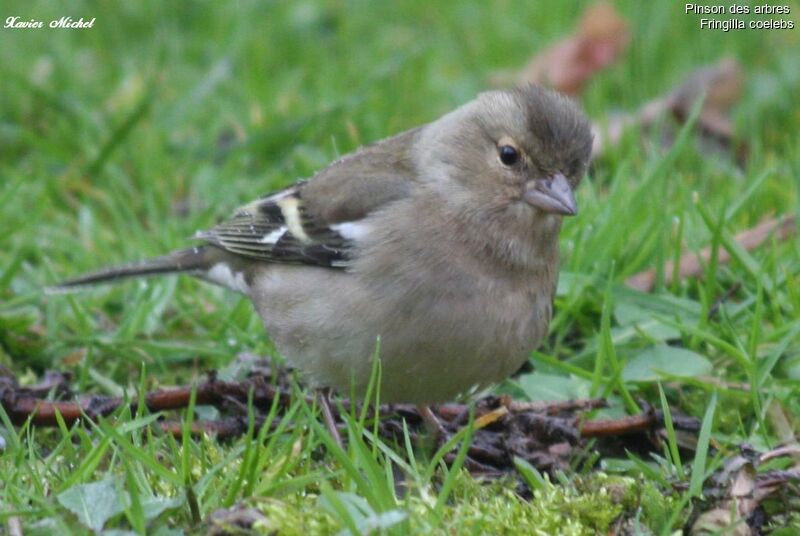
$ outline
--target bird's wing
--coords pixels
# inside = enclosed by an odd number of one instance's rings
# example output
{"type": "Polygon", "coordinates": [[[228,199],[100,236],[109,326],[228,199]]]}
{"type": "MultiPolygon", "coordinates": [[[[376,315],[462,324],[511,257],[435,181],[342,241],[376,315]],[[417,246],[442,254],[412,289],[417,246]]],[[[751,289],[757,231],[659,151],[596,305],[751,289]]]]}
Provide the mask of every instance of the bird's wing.
{"type": "Polygon", "coordinates": [[[409,150],[416,131],[410,131],[366,147],[335,162],[315,175],[310,181],[298,183],[281,191],[268,195],[238,209],[232,218],[206,231],[199,232],[194,237],[237,255],[266,262],[313,265],[334,268],[347,267],[351,247],[367,230],[362,220],[378,208],[409,195],[415,181],[409,150]]]}

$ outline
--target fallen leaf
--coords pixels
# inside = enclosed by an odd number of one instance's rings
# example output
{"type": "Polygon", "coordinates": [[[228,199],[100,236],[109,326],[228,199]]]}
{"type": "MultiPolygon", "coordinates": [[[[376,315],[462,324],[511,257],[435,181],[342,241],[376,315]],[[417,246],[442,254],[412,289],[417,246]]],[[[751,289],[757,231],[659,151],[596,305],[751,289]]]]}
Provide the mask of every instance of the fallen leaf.
{"type": "Polygon", "coordinates": [[[207,534],[211,536],[220,536],[234,534],[246,534],[253,530],[257,523],[262,523],[266,524],[268,520],[266,516],[256,509],[237,504],[228,509],[219,509],[210,514],[208,521],[209,528],[207,534]]]}
{"type": "MultiPolygon", "coordinates": [[[[734,128],[729,114],[731,109],[741,98],[745,80],[743,69],[736,59],[727,57],[714,64],[703,66],[693,71],[674,89],[659,97],[648,102],[636,112],[610,115],[604,123],[593,123],[594,142],[591,155],[595,158],[610,148],[619,144],[626,130],[636,126],[646,133],[665,116],[673,118],[679,126],[686,122],[694,105],[699,99],[704,99],[697,121],[698,143],[703,152],[733,152],[738,161],[747,152],[744,146],[734,147],[734,128]]],[[[670,145],[677,132],[677,128],[666,131],[661,141],[670,145]]]]}
{"type": "Polygon", "coordinates": [[[733,511],[727,510],[723,508],[716,508],[701,514],[692,526],[690,534],[697,535],[725,534],[727,536],[749,536],[753,533],[744,520],[733,511]]]}
{"type": "MultiPolygon", "coordinates": [[[[777,219],[769,218],[763,221],[753,228],[744,231],[736,235],[735,240],[745,251],[751,251],[759,246],[774,234],[777,240],[785,240],[797,233],[796,219],[794,215],[788,215],[777,219]]],[[[703,274],[704,266],[711,260],[711,248],[705,248],[698,253],[684,252],[679,260],[678,273],[679,280],[697,277],[703,274]]],[[[648,292],[652,290],[655,283],[656,269],[650,269],[634,275],[626,280],[626,286],[642,292],[648,292]]],[[[717,261],[719,265],[727,264],[732,259],[727,249],[719,249],[717,261]]],[[[674,266],[670,260],[664,265],[665,283],[671,285],[674,266]]]]}
{"type": "Polygon", "coordinates": [[[501,406],[475,419],[474,424],[474,429],[480,429],[490,425],[496,422],[509,413],[508,408],[504,406],[501,406]]]}
{"type": "Polygon", "coordinates": [[[559,41],[533,58],[523,70],[519,79],[520,83],[534,83],[544,85],[571,96],[577,96],[594,74],[612,64],[626,49],[630,39],[627,23],[609,2],[598,2],[586,8],[576,31],[572,35],[559,41]]]}

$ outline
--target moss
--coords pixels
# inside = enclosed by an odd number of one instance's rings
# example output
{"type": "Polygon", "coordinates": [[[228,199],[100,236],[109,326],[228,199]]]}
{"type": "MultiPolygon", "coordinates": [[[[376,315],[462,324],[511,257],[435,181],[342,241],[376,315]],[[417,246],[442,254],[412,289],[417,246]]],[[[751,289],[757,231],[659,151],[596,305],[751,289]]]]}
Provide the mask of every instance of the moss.
{"type": "Polygon", "coordinates": [[[342,528],[325,509],[317,508],[317,497],[313,495],[296,495],[290,500],[280,500],[272,499],[261,501],[254,507],[264,515],[264,519],[256,522],[252,529],[257,534],[279,534],[283,536],[306,536],[310,534],[335,534],[342,528]]]}
{"type": "MultiPolygon", "coordinates": [[[[637,507],[641,509],[640,523],[644,526],[660,530],[669,520],[673,512],[678,506],[680,502],[680,498],[676,495],[666,495],[663,490],[651,481],[641,480],[637,484],[637,507]]],[[[671,528],[679,527],[683,525],[689,513],[688,509],[684,508],[682,515],[678,516],[671,528]]]]}
{"type": "MultiPolygon", "coordinates": [[[[670,515],[676,500],[666,496],[653,484],[628,477],[612,476],[600,473],[574,479],[569,486],[550,484],[535,492],[531,500],[522,499],[514,491],[515,481],[501,480],[490,483],[481,482],[464,473],[458,479],[451,501],[441,510],[436,511],[433,502],[422,494],[410,495],[400,509],[409,512],[408,523],[395,527],[401,533],[424,534],[520,534],[582,536],[608,532],[619,519],[637,516],[641,527],[660,528],[670,515]]],[[[318,506],[316,494],[309,494],[282,500],[261,498],[247,501],[248,506],[259,511],[264,516],[250,529],[259,534],[303,535],[308,534],[333,534],[344,528],[335,517],[318,506]]]]}
{"type": "MultiPolygon", "coordinates": [[[[531,501],[522,499],[513,490],[515,485],[508,481],[498,481],[487,485],[476,481],[464,474],[457,484],[451,505],[443,513],[442,524],[438,527],[415,525],[414,533],[427,533],[437,528],[445,533],[472,534],[559,534],[579,536],[605,533],[620,516],[632,514],[639,504],[639,483],[631,478],[599,474],[578,478],[568,487],[550,484],[535,492],[531,501]]],[[[411,500],[411,509],[424,509],[422,502],[411,500]]],[[[417,524],[430,516],[410,516],[417,524]]]]}
{"type": "Polygon", "coordinates": [[[782,513],[784,514],[779,513],[771,516],[770,522],[765,531],[767,533],[778,536],[787,536],[800,534],[800,511],[782,513]]]}

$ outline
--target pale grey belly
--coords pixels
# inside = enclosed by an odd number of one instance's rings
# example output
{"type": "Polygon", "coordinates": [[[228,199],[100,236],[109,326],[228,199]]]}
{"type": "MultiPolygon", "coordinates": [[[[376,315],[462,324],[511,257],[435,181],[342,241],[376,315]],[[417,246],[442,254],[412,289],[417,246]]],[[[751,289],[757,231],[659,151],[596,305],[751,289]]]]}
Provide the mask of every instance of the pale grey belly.
{"type": "Polygon", "coordinates": [[[387,402],[431,403],[449,401],[474,386],[486,386],[505,378],[517,370],[545,334],[550,316],[550,299],[532,299],[524,293],[502,293],[491,297],[494,301],[491,314],[477,305],[487,302],[479,296],[449,298],[422,293],[416,300],[400,292],[370,292],[351,274],[310,267],[269,266],[253,285],[254,302],[279,352],[315,386],[332,387],[346,396],[353,390],[359,397],[365,390],[373,369],[373,356],[380,355],[381,400],[387,402]]]}

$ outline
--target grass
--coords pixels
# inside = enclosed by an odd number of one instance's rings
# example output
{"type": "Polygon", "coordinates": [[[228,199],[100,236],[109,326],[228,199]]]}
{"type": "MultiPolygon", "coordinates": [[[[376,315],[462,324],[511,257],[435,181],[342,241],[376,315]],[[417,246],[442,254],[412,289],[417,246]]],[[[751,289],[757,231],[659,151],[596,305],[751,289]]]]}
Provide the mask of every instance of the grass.
{"type": "MultiPolygon", "coordinates": [[[[596,162],[579,191],[580,216],[566,222],[562,238],[562,274],[549,341],[531,357],[536,369],[499,387],[529,400],[605,396],[613,416],[633,411],[644,401],[679,409],[704,420],[695,459],[681,459],[672,433],[663,457],[601,460],[607,475],[563,474],[555,485],[523,465],[520,472],[537,494],[531,503],[514,496],[512,482],[479,485],[458,469],[447,470],[436,456],[372,439],[362,419],[350,422],[348,450],[336,450],[309,407],[298,400],[275,432],[253,423],[245,437],[222,445],[211,438],[175,440],[150,428],[155,416],[123,410],[99,424],[51,430],[0,425],[0,521],[19,517],[28,534],[116,529],[157,534],[202,531],[212,512],[242,504],[264,532],[298,533],[364,532],[473,533],[559,530],[576,534],[602,532],[621,513],[657,533],[669,533],[685,523],[709,473],[743,441],[763,449],[797,438],[800,412],[800,241],[770,242],[753,252],[742,251],[730,237],[771,214],[798,213],[800,186],[799,30],[709,32],[674,2],[625,2],[618,5],[631,24],[633,39],[628,55],[590,84],[583,100],[588,113],[599,120],[615,109],[632,109],[673,87],[693,68],[733,54],[748,73],[745,95],[734,113],[737,131],[750,150],[744,167],[697,149],[693,133],[686,129],[669,149],[642,145],[634,132],[596,162]],[[702,278],[666,285],[663,267],[686,247],[693,250],[717,244],[734,257],[727,266],[712,257],[702,278]],[[646,295],[624,288],[624,278],[654,265],[660,270],[656,292],[646,295]],[[734,285],[739,287],[712,317],[708,313],[734,285]],[[668,492],[676,479],[689,485],[686,492],[668,492]]],[[[72,372],[79,391],[128,395],[197,378],[204,370],[225,368],[240,351],[278,357],[247,301],[185,277],[123,284],[80,295],[45,297],[42,286],[103,265],[148,257],[186,244],[186,237],[227,215],[239,204],[304,177],[359,145],[429,121],[486,89],[491,72],[522,67],[533,52],[567,33],[584,2],[406,2],[170,3],[165,2],[6,2],[3,18],[97,17],[92,30],[0,30],[0,306],[0,362],[31,383],[48,367],[72,372]]]]}

